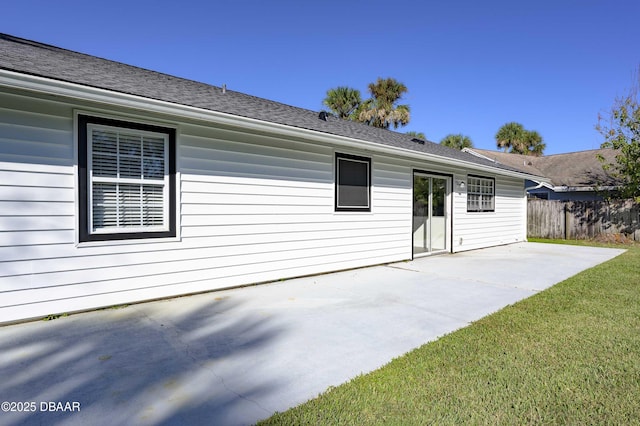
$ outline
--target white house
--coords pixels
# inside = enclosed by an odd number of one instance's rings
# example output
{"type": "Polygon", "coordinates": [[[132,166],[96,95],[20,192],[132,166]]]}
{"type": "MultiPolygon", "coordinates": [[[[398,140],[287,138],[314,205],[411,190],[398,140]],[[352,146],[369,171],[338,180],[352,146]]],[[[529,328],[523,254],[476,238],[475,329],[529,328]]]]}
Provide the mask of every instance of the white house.
{"type": "Polygon", "coordinates": [[[522,241],[526,238],[525,180],[539,177],[485,159],[401,134],[347,121],[212,86],[130,66],[7,35],[0,35],[0,323],[70,312],[404,260],[435,253],[454,252],[522,241]]]}

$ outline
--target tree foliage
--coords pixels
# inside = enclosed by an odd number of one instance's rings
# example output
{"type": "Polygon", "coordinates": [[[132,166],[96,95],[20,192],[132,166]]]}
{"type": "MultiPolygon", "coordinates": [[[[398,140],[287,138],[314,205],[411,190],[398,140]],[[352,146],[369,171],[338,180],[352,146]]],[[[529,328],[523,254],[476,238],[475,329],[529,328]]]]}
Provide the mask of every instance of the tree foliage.
{"type": "Polygon", "coordinates": [[[606,139],[600,147],[618,150],[615,163],[607,163],[602,156],[598,157],[603,163],[603,167],[609,174],[620,182],[622,186],[617,195],[621,198],[633,198],[640,203],[640,105],[638,99],[638,92],[640,88],[640,76],[637,76],[637,81],[635,85],[626,96],[617,98],[607,116],[599,116],[596,128],[606,139]]]}
{"type": "Polygon", "coordinates": [[[413,131],[409,131],[404,134],[423,140],[426,140],[427,139],[425,133],[421,132],[413,131]]]}
{"type": "Polygon", "coordinates": [[[526,130],[522,124],[515,122],[509,122],[502,126],[498,131],[495,136],[497,147],[507,152],[528,155],[541,156],[546,146],[541,135],[536,131],[526,130]]]}
{"type": "Polygon", "coordinates": [[[359,90],[344,86],[340,86],[327,91],[325,99],[323,100],[323,104],[329,108],[331,112],[340,118],[345,119],[351,119],[356,118],[354,114],[360,106],[362,102],[361,95],[359,90]]]}
{"type": "Polygon", "coordinates": [[[378,78],[377,81],[368,85],[368,90],[371,96],[370,98],[362,101],[358,90],[343,86],[328,90],[323,104],[329,108],[333,114],[341,118],[365,123],[371,126],[388,129],[392,126],[397,128],[408,124],[410,119],[410,105],[398,104],[401,98],[408,90],[404,84],[392,78],[378,78]]]}
{"type": "Polygon", "coordinates": [[[456,149],[461,150],[464,148],[473,148],[473,142],[469,137],[462,134],[449,134],[443,138],[440,142],[441,145],[447,146],[456,149]]]}
{"type": "Polygon", "coordinates": [[[388,129],[393,125],[394,128],[408,124],[410,119],[410,110],[409,105],[399,105],[398,102],[408,90],[404,84],[392,78],[378,78],[375,83],[369,83],[368,90],[372,97],[364,102],[360,111],[357,119],[372,126],[381,128],[388,129]]]}
{"type": "Polygon", "coordinates": [[[530,131],[526,131],[524,142],[523,151],[525,152],[519,152],[526,155],[541,156],[546,146],[541,135],[537,131],[534,130],[530,131]]]}
{"type": "Polygon", "coordinates": [[[520,145],[524,134],[525,130],[522,124],[514,122],[510,122],[503,125],[498,131],[495,136],[496,141],[498,149],[502,149],[506,152],[514,146],[520,145]]]}

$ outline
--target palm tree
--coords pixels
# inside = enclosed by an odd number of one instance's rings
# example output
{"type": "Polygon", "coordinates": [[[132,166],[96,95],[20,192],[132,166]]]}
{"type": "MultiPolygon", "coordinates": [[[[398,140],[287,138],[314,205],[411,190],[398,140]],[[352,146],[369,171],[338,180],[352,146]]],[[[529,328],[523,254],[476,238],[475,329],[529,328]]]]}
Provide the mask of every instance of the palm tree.
{"type": "Polygon", "coordinates": [[[426,135],[422,132],[413,131],[409,131],[404,134],[423,140],[427,141],[426,140],[426,135]]]}
{"type": "Polygon", "coordinates": [[[383,79],[379,77],[376,82],[368,84],[368,89],[372,97],[362,104],[357,117],[357,120],[368,124],[372,126],[387,129],[392,125],[395,128],[408,124],[410,119],[410,109],[408,105],[397,105],[403,94],[408,91],[407,87],[403,84],[392,78],[383,79]]]}
{"type": "Polygon", "coordinates": [[[546,146],[541,135],[536,131],[528,131],[526,135],[527,153],[534,156],[541,156],[546,146]]]}
{"type": "Polygon", "coordinates": [[[362,102],[361,95],[359,90],[350,88],[345,86],[340,86],[327,91],[325,99],[323,100],[323,104],[328,107],[331,111],[333,113],[340,118],[345,119],[355,119],[354,113],[360,106],[362,102]]]}
{"type": "Polygon", "coordinates": [[[462,134],[449,134],[443,138],[440,142],[441,145],[447,146],[456,149],[461,150],[464,148],[472,148],[473,146],[472,140],[469,137],[462,134]]]}
{"type": "Polygon", "coordinates": [[[495,135],[498,149],[503,149],[506,153],[510,148],[513,153],[513,149],[520,150],[524,143],[526,132],[522,124],[514,122],[509,122],[502,126],[495,135]]]}
{"type": "Polygon", "coordinates": [[[541,156],[546,146],[541,135],[536,131],[527,130],[520,124],[515,122],[511,122],[505,124],[500,128],[495,136],[498,148],[502,149],[506,152],[521,154],[526,155],[541,156]]]}

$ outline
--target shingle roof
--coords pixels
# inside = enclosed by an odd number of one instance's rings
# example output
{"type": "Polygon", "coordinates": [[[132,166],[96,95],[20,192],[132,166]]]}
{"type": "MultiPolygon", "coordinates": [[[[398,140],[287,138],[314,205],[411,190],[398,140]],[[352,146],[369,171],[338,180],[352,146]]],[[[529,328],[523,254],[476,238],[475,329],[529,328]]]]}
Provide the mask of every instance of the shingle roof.
{"type": "Polygon", "coordinates": [[[222,88],[72,51],[0,33],[0,69],[48,78],[172,103],[311,130],[429,154],[450,159],[463,161],[505,170],[523,172],[521,168],[492,162],[467,153],[427,141],[423,144],[416,143],[411,136],[329,116],[326,121],[319,118],[318,112],[295,107],[261,98],[222,88]]]}
{"type": "Polygon", "coordinates": [[[513,167],[519,168],[528,173],[546,177],[555,186],[578,187],[611,186],[615,186],[619,184],[615,179],[605,172],[598,157],[600,155],[609,163],[615,162],[616,151],[611,149],[598,149],[536,157],[531,156],[472,148],[471,150],[495,161],[513,167]]]}

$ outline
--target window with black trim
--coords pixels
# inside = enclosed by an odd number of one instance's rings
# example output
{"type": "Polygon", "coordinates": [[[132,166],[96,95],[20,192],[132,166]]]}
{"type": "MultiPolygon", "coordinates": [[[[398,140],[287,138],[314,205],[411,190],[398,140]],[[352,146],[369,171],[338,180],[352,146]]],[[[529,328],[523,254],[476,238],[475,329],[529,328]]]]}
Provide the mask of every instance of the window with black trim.
{"type": "Polygon", "coordinates": [[[176,236],[175,192],[176,188],[175,129],[90,116],[78,115],[79,202],[79,238],[81,242],[170,237],[176,236]]]}
{"type": "Polygon", "coordinates": [[[470,175],[467,178],[467,212],[491,212],[495,211],[495,180],[496,179],[470,175]]]}
{"type": "Polygon", "coordinates": [[[371,158],[336,153],[335,211],[371,211],[371,158]]]}

